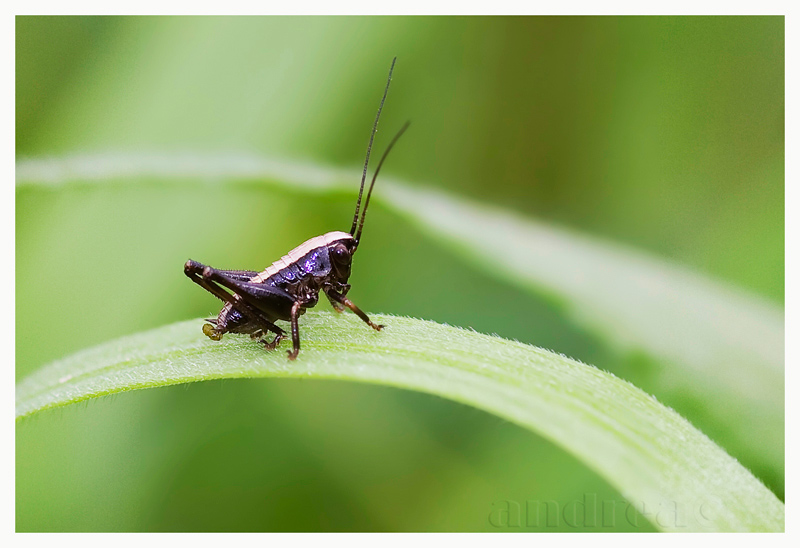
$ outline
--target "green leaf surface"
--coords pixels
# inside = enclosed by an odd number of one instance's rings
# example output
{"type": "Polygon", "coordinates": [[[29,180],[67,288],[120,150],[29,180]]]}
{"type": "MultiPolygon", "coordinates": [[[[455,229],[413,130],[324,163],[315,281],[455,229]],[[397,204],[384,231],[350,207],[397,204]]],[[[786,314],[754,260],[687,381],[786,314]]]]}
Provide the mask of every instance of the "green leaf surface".
{"type": "Polygon", "coordinates": [[[750,458],[769,461],[769,466],[782,468],[784,445],[784,311],[770,302],[670,262],[627,247],[515,215],[509,211],[478,204],[436,191],[389,184],[384,193],[389,204],[477,267],[531,292],[548,295],[560,302],[576,323],[601,336],[604,340],[629,353],[643,352],[652,359],[661,390],[695,398],[713,422],[725,424],[727,436],[736,440],[750,458]],[[743,412],[731,413],[732,406],[741,406],[743,412]]]}
{"type": "MultiPolygon", "coordinates": [[[[643,252],[522,217],[503,210],[436,191],[383,178],[373,199],[398,213],[485,272],[532,293],[554,299],[579,324],[624,351],[648,355],[658,380],[659,394],[670,393],[693,398],[697,411],[711,417],[703,422],[725,430],[725,438],[735,440],[741,454],[774,470],[783,469],[784,395],[784,326],[782,309],[768,301],[643,252]]],[[[294,192],[353,193],[354,172],[300,163],[285,162],[248,154],[104,154],[22,160],[17,163],[17,185],[103,184],[156,178],[160,181],[186,181],[230,184],[256,181],[260,185],[284,187],[294,192]]]]}
{"type": "Polygon", "coordinates": [[[571,452],[617,487],[658,529],[685,531],[784,530],[784,505],[749,472],[676,413],[628,383],[595,368],[539,348],[436,323],[408,318],[376,315],[376,320],[389,326],[382,332],[371,331],[354,315],[314,312],[302,317],[303,346],[300,357],[292,363],[285,354],[286,342],[275,352],[267,352],[246,337],[229,336],[219,344],[208,340],[200,332],[201,320],[182,322],[113,341],[78,353],[44,367],[18,384],[16,412],[18,419],[46,409],[123,391],[210,379],[250,377],[284,377],[349,380],[417,390],[475,406],[533,430],[571,452]]]}

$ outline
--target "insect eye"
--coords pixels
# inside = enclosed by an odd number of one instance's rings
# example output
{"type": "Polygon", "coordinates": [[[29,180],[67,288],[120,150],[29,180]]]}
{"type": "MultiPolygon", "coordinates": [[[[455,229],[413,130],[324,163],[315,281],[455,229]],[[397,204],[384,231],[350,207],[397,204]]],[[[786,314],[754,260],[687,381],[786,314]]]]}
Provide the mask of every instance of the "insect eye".
{"type": "Polygon", "coordinates": [[[345,263],[349,261],[351,256],[347,248],[343,245],[340,244],[335,246],[332,250],[332,254],[335,260],[339,263],[345,263]]]}

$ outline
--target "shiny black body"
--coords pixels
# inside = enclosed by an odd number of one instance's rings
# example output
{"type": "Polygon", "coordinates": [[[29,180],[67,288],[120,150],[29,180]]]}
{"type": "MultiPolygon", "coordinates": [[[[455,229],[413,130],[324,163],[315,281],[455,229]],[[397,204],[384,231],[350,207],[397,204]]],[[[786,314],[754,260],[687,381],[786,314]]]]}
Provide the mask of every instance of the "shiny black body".
{"type": "Polygon", "coordinates": [[[351,286],[347,283],[351,271],[352,257],[358,247],[372,190],[381,167],[388,153],[408,126],[404,125],[388,146],[376,169],[365,200],[363,211],[360,210],[370,153],[379,118],[388,90],[394,65],[393,61],[385,91],[376,118],[369,144],[353,223],[349,232],[331,232],[308,240],[261,272],[245,270],[218,270],[192,260],[185,262],[184,273],[193,281],[225,302],[216,318],[211,318],[203,327],[203,333],[213,340],[220,340],[225,333],[237,333],[248,334],[269,349],[275,349],[287,333],[274,323],[279,320],[290,322],[293,346],[288,352],[290,360],[296,358],[300,349],[298,319],[306,310],[317,305],[320,291],[325,294],[337,312],[341,312],[346,307],[356,313],[363,321],[376,330],[381,330],[384,326],[375,324],[346,296],[351,286]],[[268,331],[276,335],[270,342],[263,338],[268,331]]]}
{"type": "Polygon", "coordinates": [[[351,286],[347,284],[356,243],[351,234],[336,232],[312,238],[260,273],[253,271],[229,271],[215,269],[191,260],[185,264],[185,273],[191,279],[226,302],[216,318],[209,319],[202,332],[214,340],[219,340],[226,333],[246,333],[272,350],[287,334],[274,323],[278,320],[290,321],[292,329],[293,350],[288,353],[293,360],[299,351],[298,317],[317,304],[320,291],[324,292],[336,310],[341,311],[347,306],[372,327],[379,330],[383,327],[374,323],[345,296],[351,286]],[[274,340],[267,342],[262,337],[268,331],[275,334],[274,340]]]}

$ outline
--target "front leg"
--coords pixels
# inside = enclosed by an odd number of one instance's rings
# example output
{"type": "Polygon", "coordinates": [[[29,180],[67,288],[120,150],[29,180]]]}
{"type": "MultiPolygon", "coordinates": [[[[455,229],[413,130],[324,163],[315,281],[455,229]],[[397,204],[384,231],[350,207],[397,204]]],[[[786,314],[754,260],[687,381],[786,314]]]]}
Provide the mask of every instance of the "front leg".
{"type": "MultiPolygon", "coordinates": [[[[332,288],[328,288],[330,289],[325,290],[325,293],[335,311],[339,313],[343,312],[345,308],[341,303],[333,298],[330,293],[336,291],[332,288]]],[[[340,296],[345,296],[351,287],[350,284],[342,284],[338,287],[340,296]]]]}
{"type": "Polygon", "coordinates": [[[362,319],[366,323],[375,330],[379,331],[386,326],[373,323],[366,314],[362,311],[342,293],[338,293],[332,288],[326,291],[326,294],[330,300],[350,309],[362,319]]]}

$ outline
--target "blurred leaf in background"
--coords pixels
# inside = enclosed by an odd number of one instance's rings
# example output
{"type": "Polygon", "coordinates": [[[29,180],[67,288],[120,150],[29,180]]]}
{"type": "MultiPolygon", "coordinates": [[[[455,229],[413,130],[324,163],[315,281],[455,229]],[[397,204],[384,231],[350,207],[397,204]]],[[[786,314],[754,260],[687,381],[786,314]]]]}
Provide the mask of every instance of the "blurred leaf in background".
{"type": "MultiPolygon", "coordinates": [[[[58,188],[20,186],[16,202],[16,375],[18,379],[53,359],[112,338],[212,312],[218,304],[186,280],[180,267],[190,257],[219,267],[261,269],[306,238],[349,226],[359,169],[389,63],[396,54],[398,63],[376,143],[378,151],[408,117],[414,123],[383,172],[648,250],[749,291],[783,307],[784,19],[779,17],[601,18],[47,17],[16,18],[16,159],[91,153],[223,154],[241,152],[352,169],[353,195],[316,196],[263,188],[255,180],[220,186],[218,176],[168,181],[156,176],[58,188]]],[[[600,500],[625,500],[586,466],[540,438],[481,412],[435,398],[390,389],[325,382],[255,380],[215,382],[132,393],[46,413],[17,424],[17,530],[496,530],[487,519],[496,501],[554,500],[566,504],[594,492],[600,500]]],[[[432,319],[550,348],[625,377],[688,417],[783,497],[783,447],[748,447],[709,416],[695,395],[681,393],[652,371],[649,356],[624,351],[575,324],[558,303],[486,274],[376,202],[354,270],[351,295],[364,309],[432,319]]],[[[620,521],[616,528],[643,530],[649,525],[620,521]]],[[[782,439],[783,422],[768,424],[782,439]]],[[[748,412],[732,401],[731,413],[748,412]]]]}

